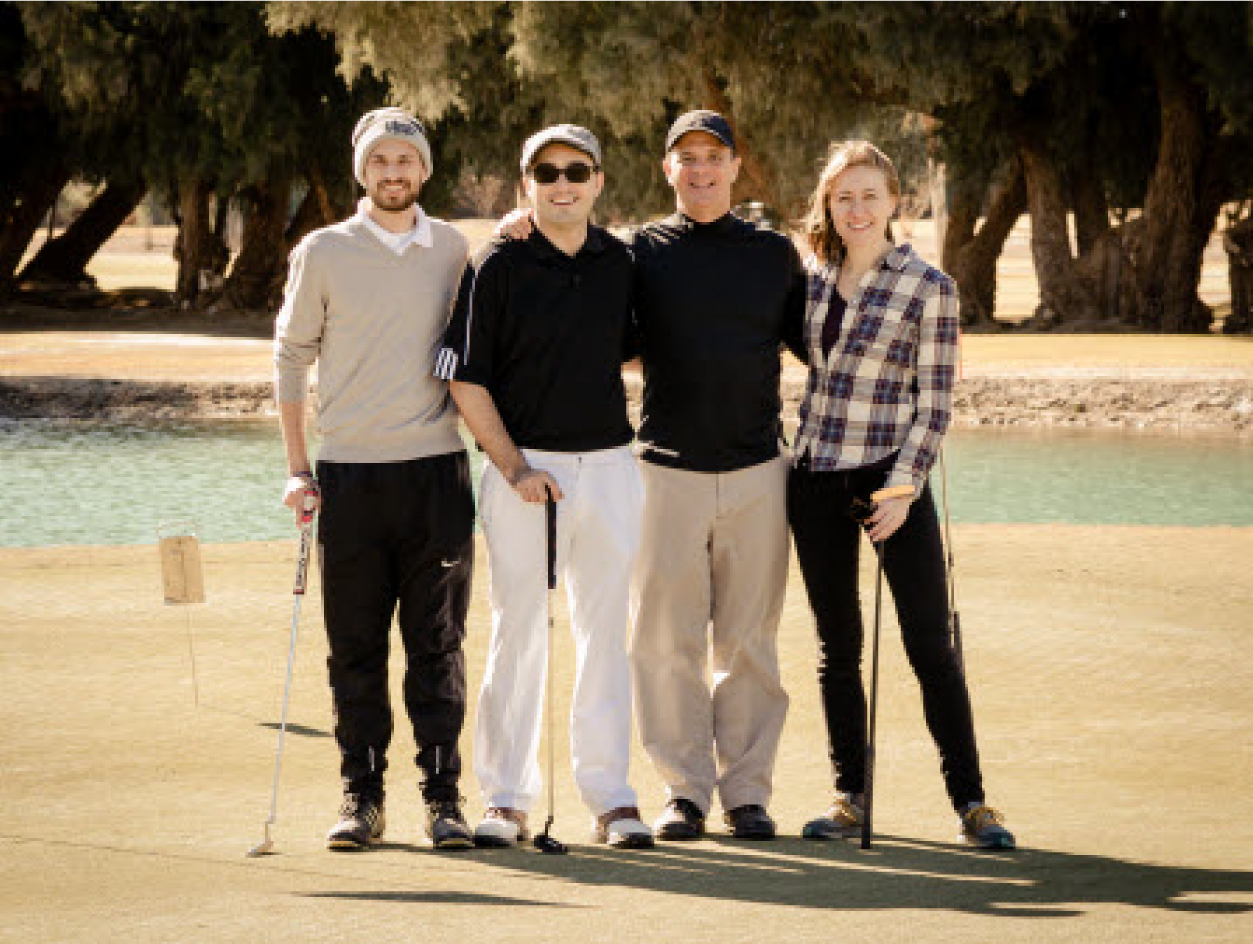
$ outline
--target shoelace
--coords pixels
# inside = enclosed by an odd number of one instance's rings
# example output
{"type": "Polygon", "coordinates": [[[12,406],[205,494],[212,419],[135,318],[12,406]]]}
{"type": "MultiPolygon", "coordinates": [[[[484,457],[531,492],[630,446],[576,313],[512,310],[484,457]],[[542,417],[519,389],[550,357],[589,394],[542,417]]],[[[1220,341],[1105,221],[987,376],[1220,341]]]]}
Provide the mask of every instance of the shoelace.
{"type": "Polygon", "coordinates": [[[485,811],[485,818],[490,819],[499,819],[521,825],[520,821],[513,812],[505,808],[491,807],[485,811]]]}
{"type": "Polygon", "coordinates": [[[340,808],[340,815],[344,817],[358,817],[371,820],[377,816],[380,805],[377,801],[373,801],[361,795],[355,794],[347,794],[340,808]]]}
{"type": "Polygon", "coordinates": [[[862,810],[855,804],[840,795],[834,799],[828,814],[829,818],[834,820],[857,824],[861,824],[863,817],[862,810]]]}
{"type": "Polygon", "coordinates": [[[460,805],[463,800],[435,800],[429,802],[428,806],[436,819],[451,819],[459,822],[463,821],[460,805]]]}
{"type": "Polygon", "coordinates": [[[1003,818],[999,812],[992,808],[980,805],[966,814],[969,827],[976,832],[990,826],[1003,826],[1003,818]]]}

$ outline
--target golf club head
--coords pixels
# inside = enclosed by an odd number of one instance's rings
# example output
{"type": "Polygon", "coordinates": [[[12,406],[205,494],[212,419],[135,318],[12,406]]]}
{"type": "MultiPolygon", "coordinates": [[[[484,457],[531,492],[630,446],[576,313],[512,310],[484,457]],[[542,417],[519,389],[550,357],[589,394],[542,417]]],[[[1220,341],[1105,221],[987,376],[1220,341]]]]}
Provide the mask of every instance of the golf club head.
{"type": "Polygon", "coordinates": [[[566,846],[558,840],[544,832],[536,836],[533,841],[534,846],[541,852],[545,854],[558,855],[566,854],[568,850],[566,846]]]}
{"type": "Polygon", "coordinates": [[[265,829],[265,836],[262,842],[252,848],[246,853],[246,857],[260,857],[266,855],[273,854],[274,844],[270,835],[269,824],[267,823],[265,829]]]}

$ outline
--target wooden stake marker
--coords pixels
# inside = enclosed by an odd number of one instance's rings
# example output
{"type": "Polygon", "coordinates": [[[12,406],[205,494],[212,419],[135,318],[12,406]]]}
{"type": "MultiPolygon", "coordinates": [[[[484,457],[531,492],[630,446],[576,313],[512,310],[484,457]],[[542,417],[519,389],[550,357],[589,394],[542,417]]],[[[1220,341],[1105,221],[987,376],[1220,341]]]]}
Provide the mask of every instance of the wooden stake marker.
{"type": "MultiPolygon", "coordinates": [[[[205,599],[202,565],[196,523],[189,521],[161,523],[157,529],[159,555],[161,564],[163,594],[165,605],[186,605],[203,603],[205,599]]],[[[194,701],[198,708],[198,678],[191,621],[190,608],[187,612],[186,628],[192,670],[194,701]]]]}

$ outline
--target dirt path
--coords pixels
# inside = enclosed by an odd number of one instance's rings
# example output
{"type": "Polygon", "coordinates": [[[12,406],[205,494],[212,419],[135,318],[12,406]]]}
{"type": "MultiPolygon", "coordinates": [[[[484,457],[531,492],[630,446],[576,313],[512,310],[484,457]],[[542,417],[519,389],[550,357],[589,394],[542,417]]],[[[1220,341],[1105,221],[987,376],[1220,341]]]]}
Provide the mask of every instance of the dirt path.
{"type": "MultiPolygon", "coordinates": [[[[973,335],[964,340],[964,371],[954,397],[958,425],[1097,427],[1253,435],[1253,340],[1215,337],[973,335]]],[[[121,419],[271,415],[271,344],[267,338],[208,335],[189,330],[163,331],[159,322],[133,324],[128,331],[42,329],[0,331],[0,416],[112,417],[121,419]]],[[[786,414],[793,415],[804,392],[805,370],[790,359],[782,382],[786,414]]],[[[638,375],[628,376],[629,393],[638,400],[638,375]]]]}
{"type": "MultiPolygon", "coordinates": [[[[0,940],[18,942],[465,941],[714,942],[805,941],[947,942],[1246,942],[1253,917],[1253,757],[1247,736],[1253,719],[1253,589],[1248,578],[1253,529],[1086,528],[1055,526],[964,526],[956,531],[961,607],[987,786],[1024,842],[1016,855],[978,855],[956,846],[935,760],[895,630],[885,634],[878,812],[883,837],[874,851],[796,840],[801,824],[824,805],[828,775],[814,681],[812,624],[794,570],[781,638],[785,682],[792,697],[772,808],[786,837],[768,846],[711,838],[643,853],[613,853],[585,844],[587,817],[573,794],[564,737],[558,738],[558,835],[575,845],[568,858],[543,857],[529,850],[436,854],[423,845],[407,724],[400,723],[393,748],[388,843],[358,856],[324,852],[320,842],[338,803],[317,582],[302,619],[274,858],[246,860],[266,818],[289,628],[294,541],[206,547],[207,604],[187,609],[162,606],[154,547],[0,550],[0,763],[6,819],[0,837],[0,940]],[[194,633],[201,705],[194,707],[187,618],[194,633]]],[[[487,630],[481,549],[468,652],[471,691],[480,684],[487,630]]],[[[646,816],[659,812],[659,784],[637,747],[632,773],[646,816]]],[[[568,713],[570,646],[563,632],[558,650],[558,718],[568,713]]],[[[482,813],[472,776],[466,776],[471,815],[482,813]]]]}

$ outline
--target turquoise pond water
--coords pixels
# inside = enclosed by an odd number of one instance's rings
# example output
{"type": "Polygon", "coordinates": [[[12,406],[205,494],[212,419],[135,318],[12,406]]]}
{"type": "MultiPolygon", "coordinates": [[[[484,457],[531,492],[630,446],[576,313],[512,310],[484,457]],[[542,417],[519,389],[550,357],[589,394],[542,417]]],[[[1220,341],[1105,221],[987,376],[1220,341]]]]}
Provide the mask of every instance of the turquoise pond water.
{"type": "MultiPolygon", "coordinates": [[[[193,520],[202,541],[217,542],[286,538],[292,534],[291,514],[278,504],[285,466],[276,422],[122,424],[102,421],[0,420],[0,476],[5,498],[0,517],[0,547],[151,543],[163,522],[193,520]]],[[[1080,431],[957,430],[948,436],[948,475],[953,519],[958,522],[1067,522],[1071,523],[1210,526],[1221,525],[1253,526],[1253,446],[1234,439],[1160,436],[1080,431]]]]}

